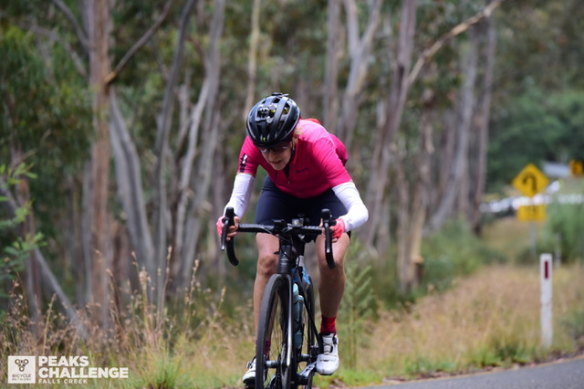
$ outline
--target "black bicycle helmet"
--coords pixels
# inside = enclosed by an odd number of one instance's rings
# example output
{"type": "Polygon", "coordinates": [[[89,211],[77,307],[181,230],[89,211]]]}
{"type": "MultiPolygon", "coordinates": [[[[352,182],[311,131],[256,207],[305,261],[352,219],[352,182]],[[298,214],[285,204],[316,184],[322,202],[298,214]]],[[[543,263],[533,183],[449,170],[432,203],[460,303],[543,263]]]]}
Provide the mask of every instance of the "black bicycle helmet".
{"type": "Polygon", "coordinates": [[[277,93],[273,93],[272,95],[264,98],[253,106],[248,115],[246,124],[247,132],[256,146],[261,147],[271,147],[275,145],[289,140],[300,117],[300,111],[296,103],[287,94],[277,93]]]}

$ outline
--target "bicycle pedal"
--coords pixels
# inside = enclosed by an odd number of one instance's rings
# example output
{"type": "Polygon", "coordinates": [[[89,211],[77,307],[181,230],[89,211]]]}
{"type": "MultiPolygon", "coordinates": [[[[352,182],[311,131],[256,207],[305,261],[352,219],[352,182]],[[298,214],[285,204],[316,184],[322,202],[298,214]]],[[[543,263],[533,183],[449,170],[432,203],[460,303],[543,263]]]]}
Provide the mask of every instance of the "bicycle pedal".
{"type": "Polygon", "coordinates": [[[308,380],[309,377],[315,373],[316,373],[316,362],[312,362],[305,367],[299,375],[299,377],[303,380],[308,380]]]}

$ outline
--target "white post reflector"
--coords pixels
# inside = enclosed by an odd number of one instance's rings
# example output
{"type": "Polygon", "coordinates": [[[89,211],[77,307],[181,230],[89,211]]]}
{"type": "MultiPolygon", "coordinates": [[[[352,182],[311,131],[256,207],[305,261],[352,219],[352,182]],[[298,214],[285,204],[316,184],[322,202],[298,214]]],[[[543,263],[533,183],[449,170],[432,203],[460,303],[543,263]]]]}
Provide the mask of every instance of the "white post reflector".
{"type": "Polygon", "coordinates": [[[547,253],[540,255],[540,268],[541,304],[541,335],[542,345],[545,347],[551,347],[553,335],[552,312],[552,274],[553,268],[552,255],[547,253]]]}

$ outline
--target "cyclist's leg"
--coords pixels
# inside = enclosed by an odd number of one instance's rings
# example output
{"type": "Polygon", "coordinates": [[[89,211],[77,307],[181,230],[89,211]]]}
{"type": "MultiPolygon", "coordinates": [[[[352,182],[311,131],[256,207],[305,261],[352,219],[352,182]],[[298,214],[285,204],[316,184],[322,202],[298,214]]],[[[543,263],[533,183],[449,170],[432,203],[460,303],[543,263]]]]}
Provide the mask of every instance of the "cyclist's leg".
{"type": "Polygon", "coordinates": [[[258,259],[256,271],[256,275],[254,285],[253,299],[254,315],[254,326],[257,330],[261,303],[265,287],[271,275],[276,272],[278,258],[277,253],[279,245],[278,238],[268,234],[257,233],[256,238],[256,243],[258,251],[258,259]]]}
{"type": "Polygon", "coordinates": [[[333,253],[336,265],[333,269],[329,268],[326,262],[324,251],[324,238],[318,239],[317,242],[320,276],[319,291],[321,306],[322,320],[321,326],[322,352],[317,356],[316,368],[317,372],[324,375],[329,375],[334,373],[339,367],[339,352],[338,350],[339,340],[336,334],[336,320],[337,314],[342,297],[345,285],[344,262],[344,257],[350,241],[349,235],[345,233],[333,245],[333,253]]]}
{"type": "Polygon", "coordinates": [[[350,241],[348,234],[344,233],[333,245],[333,253],[336,266],[332,269],[328,267],[324,252],[324,237],[320,235],[316,242],[316,246],[318,261],[318,265],[320,273],[319,292],[322,316],[331,318],[336,317],[340,304],[344,290],[345,284],[344,261],[345,254],[349,245],[350,241]]]}
{"type": "MultiPolygon", "coordinates": [[[[319,291],[319,295],[321,306],[321,312],[323,316],[331,318],[336,316],[344,290],[345,280],[344,268],[343,266],[345,254],[350,242],[350,238],[349,234],[345,233],[333,244],[333,254],[335,259],[336,267],[332,269],[329,268],[326,261],[324,250],[324,235],[319,236],[316,241],[316,249],[318,260],[318,267],[320,272],[319,291]]],[[[321,195],[314,198],[310,199],[310,211],[309,213],[312,224],[320,224],[321,218],[320,211],[324,208],[328,208],[331,212],[334,219],[346,213],[346,208],[331,189],[321,195]]]]}
{"type": "MultiPolygon", "coordinates": [[[[317,357],[316,369],[318,373],[328,375],[333,374],[339,367],[338,348],[338,338],[336,334],[336,318],[345,287],[344,258],[350,242],[350,234],[344,233],[333,245],[333,252],[336,266],[332,269],[328,267],[324,252],[324,236],[319,236],[316,241],[316,247],[320,274],[319,289],[319,295],[321,306],[322,319],[321,328],[323,350],[317,357]]],[[[328,208],[331,212],[334,219],[346,213],[346,208],[336,196],[333,191],[329,190],[316,198],[311,211],[311,219],[314,219],[314,213],[318,212],[318,218],[320,222],[320,209],[328,208]]]]}

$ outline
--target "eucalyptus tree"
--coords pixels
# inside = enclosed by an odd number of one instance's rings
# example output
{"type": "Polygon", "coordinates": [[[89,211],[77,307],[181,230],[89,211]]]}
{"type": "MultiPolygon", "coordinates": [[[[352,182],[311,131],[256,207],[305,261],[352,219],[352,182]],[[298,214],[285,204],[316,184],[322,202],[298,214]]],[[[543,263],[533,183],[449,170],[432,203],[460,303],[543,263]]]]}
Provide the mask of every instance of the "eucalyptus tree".
{"type": "Polygon", "coordinates": [[[493,94],[487,188],[491,192],[502,192],[518,172],[528,163],[538,163],[544,160],[567,164],[571,159],[584,159],[582,137],[574,132],[581,117],[582,95],[584,84],[581,74],[581,64],[584,59],[584,38],[580,32],[584,10],[578,1],[571,0],[560,2],[535,1],[529,3],[513,2],[508,4],[508,12],[500,16],[497,26],[498,52],[494,82],[496,87],[493,94]]]}
{"type": "MultiPolygon", "coordinates": [[[[0,188],[3,219],[23,215],[22,221],[13,227],[19,228],[0,232],[3,247],[13,247],[22,252],[25,263],[25,288],[33,325],[37,325],[44,303],[42,283],[46,284],[48,290],[57,295],[67,314],[82,335],[86,333],[60,280],[67,272],[56,266],[54,258],[45,256],[40,246],[47,243],[45,236],[64,238],[65,234],[61,235],[57,220],[62,217],[58,209],[65,205],[71,188],[71,178],[81,165],[89,145],[90,126],[87,124],[91,117],[90,103],[84,94],[84,80],[74,71],[76,64],[68,58],[67,48],[60,44],[56,33],[42,29],[36,25],[27,32],[20,25],[30,28],[27,7],[7,8],[14,13],[13,19],[4,19],[0,27],[0,50],[4,56],[0,66],[0,89],[2,96],[0,131],[0,158],[3,162],[0,188]],[[48,40],[35,40],[36,35],[41,35],[48,40]],[[20,243],[15,246],[11,245],[10,240],[20,243]]],[[[19,253],[13,250],[3,252],[2,268],[9,264],[8,258],[19,253]]],[[[2,270],[9,274],[9,267],[2,270]]]]}
{"type": "MultiPolygon", "coordinates": [[[[371,246],[378,237],[379,225],[384,223],[389,195],[388,183],[391,171],[395,171],[395,187],[398,194],[397,217],[398,257],[397,261],[400,289],[404,292],[411,290],[417,283],[415,267],[420,258],[421,235],[427,221],[433,191],[430,181],[429,154],[432,150],[430,136],[432,129],[429,113],[424,111],[432,108],[431,98],[423,98],[424,94],[431,95],[435,93],[427,81],[424,88],[415,88],[420,77],[441,77],[431,75],[438,70],[428,68],[435,60],[436,55],[456,37],[490,16],[502,1],[492,1],[473,15],[454,24],[446,22],[447,29],[440,36],[427,38],[427,49],[415,50],[416,44],[420,44],[420,37],[427,37],[416,20],[419,12],[417,3],[413,0],[402,2],[397,43],[389,47],[394,48],[391,83],[384,110],[386,117],[379,123],[375,140],[373,156],[370,162],[370,172],[367,196],[372,218],[365,232],[365,242],[371,246]],[[405,105],[411,98],[412,91],[417,92],[417,100],[423,113],[420,120],[412,121],[422,129],[418,131],[407,130],[410,124],[403,121],[405,113],[410,114],[405,105]],[[404,166],[405,158],[410,159],[417,158],[417,163],[408,162],[409,169],[404,166]],[[416,145],[412,156],[408,156],[408,144],[416,145]],[[418,191],[431,191],[429,195],[418,191]],[[407,139],[413,135],[414,141],[407,139]]],[[[472,72],[476,68],[471,61],[467,67],[469,71],[464,76],[466,80],[466,93],[460,100],[466,116],[464,121],[460,122],[458,142],[458,160],[442,161],[441,170],[448,171],[449,165],[461,176],[466,173],[469,125],[474,109],[472,103],[475,79],[472,72]]],[[[449,193],[458,193],[462,179],[449,182],[449,193]]],[[[448,195],[440,200],[447,212],[452,205],[448,195]]],[[[476,55],[469,55],[469,60],[476,61],[476,55]]]]}

